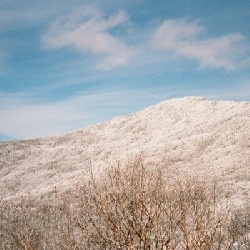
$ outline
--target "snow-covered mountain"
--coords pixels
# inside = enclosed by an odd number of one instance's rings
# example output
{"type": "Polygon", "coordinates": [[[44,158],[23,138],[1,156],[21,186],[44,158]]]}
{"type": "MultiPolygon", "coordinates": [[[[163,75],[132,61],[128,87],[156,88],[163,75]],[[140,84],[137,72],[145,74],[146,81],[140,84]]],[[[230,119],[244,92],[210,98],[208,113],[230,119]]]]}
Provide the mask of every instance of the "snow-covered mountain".
{"type": "Polygon", "coordinates": [[[200,97],[187,97],[185,98],[168,100],[131,115],[117,118],[107,122],[99,124],[60,136],[33,140],[6,142],[0,143],[0,198],[14,197],[26,194],[40,195],[56,188],[67,188],[77,181],[91,161],[94,168],[105,166],[107,161],[125,159],[142,152],[147,162],[170,165],[182,173],[201,176],[205,178],[215,178],[220,182],[220,186],[226,190],[236,200],[241,202],[247,198],[250,190],[250,102],[242,102],[210,101],[200,97]]]}

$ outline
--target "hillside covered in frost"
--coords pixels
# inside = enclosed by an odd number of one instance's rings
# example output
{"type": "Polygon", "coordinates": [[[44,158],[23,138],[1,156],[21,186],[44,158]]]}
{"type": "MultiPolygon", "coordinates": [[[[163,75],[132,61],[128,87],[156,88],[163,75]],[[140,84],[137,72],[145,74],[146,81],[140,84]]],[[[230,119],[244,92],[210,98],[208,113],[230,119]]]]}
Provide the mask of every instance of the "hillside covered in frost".
{"type": "Polygon", "coordinates": [[[126,159],[132,155],[141,153],[146,161],[151,164],[162,164],[175,169],[180,173],[184,173],[192,175],[197,175],[203,178],[216,178],[224,190],[239,204],[247,200],[250,186],[250,102],[211,101],[199,97],[188,97],[184,98],[168,100],[131,115],[117,118],[107,122],[99,124],[60,136],[47,138],[21,141],[4,142],[0,143],[0,198],[12,198],[28,194],[41,195],[54,189],[61,190],[66,188],[77,182],[90,163],[96,170],[106,165],[109,161],[126,159]]]}

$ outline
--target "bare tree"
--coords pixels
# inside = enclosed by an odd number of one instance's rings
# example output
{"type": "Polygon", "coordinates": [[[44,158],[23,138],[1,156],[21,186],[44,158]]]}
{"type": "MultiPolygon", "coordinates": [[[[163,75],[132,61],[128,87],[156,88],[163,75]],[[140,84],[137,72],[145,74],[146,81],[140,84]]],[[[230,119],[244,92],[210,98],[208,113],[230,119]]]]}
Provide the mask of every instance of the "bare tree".
{"type": "Polygon", "coordinates": [[[221,210],[216,191],[216,186],[193,178],[183,179],[173,182],[165,178],[163,172],[163,168],[151,168],[147,167],[143,164],[142,159],[139,157],[134,160],[123,167],[118,163],[105,171],[101,176],[95,176],[90,168],[89,176],[89,180],[76,188],[74,197],[71,193],[65,196],[66,212],[70,214],[70,218],[74,218],[74,236],[81,235],[82,239],[89,248],[98,249],[219,249],[226,249],[229,245],[229,239],[227,236],[226,226],[229,215],[228,211],[221,210]]]}

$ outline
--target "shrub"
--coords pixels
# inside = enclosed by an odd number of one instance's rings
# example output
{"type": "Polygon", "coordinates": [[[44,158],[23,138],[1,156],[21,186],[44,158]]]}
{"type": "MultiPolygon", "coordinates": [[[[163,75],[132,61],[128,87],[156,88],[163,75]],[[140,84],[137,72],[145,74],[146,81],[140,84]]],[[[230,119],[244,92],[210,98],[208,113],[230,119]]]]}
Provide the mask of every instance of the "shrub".
{"type": "Polygon", "coordinates": [[[17,204],[9,202],[2,202],[0,209],[0,237],[1,245],[2,249],[37,249],[42,244],[43,238],[41,232],[41,220],[37,218],[39,214],[37,213],[36,209],[32,207],[30,202],[23,201],[17,204]]]}
{"type": "Polygon", "coordinates": [[[216,186],[193,178],[182,179],[172,182],[164,177],[163,168],[150,168],[145,166],[140,157],[133,161],[122,167],[119,163],[106,170],[102,176],[95,176],[90,168],[88,181],[77,187],[74,191],[74,196],[70,193],[64,197],[65,203],[65,209],[70,219],[74,218],[72,226],[72,233],[76,239],[79,234],[81,238],[80,242],[85,242],[85,246],[90,249],[212,249],[228,249],[232,241],[228,236],[227,225],[229,217],[229,211],[222,209],[218,202],[218,195],[216,191],[216,186]]]}

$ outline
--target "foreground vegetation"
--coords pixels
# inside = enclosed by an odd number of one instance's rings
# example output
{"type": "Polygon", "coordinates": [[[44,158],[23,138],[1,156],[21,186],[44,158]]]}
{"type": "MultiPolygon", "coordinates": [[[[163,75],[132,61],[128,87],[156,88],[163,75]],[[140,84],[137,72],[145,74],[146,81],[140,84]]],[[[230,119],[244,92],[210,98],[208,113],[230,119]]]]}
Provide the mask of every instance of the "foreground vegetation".
{"type": "Polygon", "coordinates": [[[187,249],[201,250],[214,249],[250,249],[249,232],[250,220],[247,208],[240,211],[231,211],[227,205],[219,203],[218,190],[215,185],[195,178],[180,178],[173,181],[167,177],[165,169],[158,167],[147,167],[139,157],[123,165],[118,163],[114,164],[98,175],[93,173],[90,167],[89,174],[81,184],[64,193],[54,202],[49,200],[42,204],[26,198],[19,202],[2,201],[0,205],[0,245],[2,249],[132,249],[187,249]]]}

